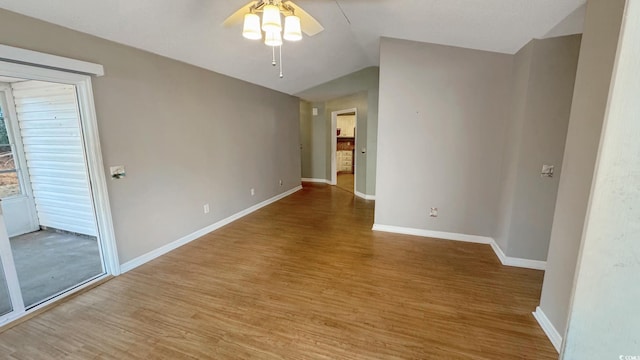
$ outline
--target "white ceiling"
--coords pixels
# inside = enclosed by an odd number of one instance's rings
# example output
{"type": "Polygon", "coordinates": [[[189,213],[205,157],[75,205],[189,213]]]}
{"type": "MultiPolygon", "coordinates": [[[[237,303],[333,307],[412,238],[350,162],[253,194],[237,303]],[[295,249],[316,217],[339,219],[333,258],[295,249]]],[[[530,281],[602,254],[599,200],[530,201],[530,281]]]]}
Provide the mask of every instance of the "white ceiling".
{"type": "Polygon", "coordinates": [[[350,23],[346,20],[335,0],[300,0],[294,1],[318,20],[326,30],[312,38],[306,37],[298,43],[286,43],[283,47],[284,78],[280,80],[276,69],[271,66],[271,52],[267,46],[241,37],[241,25],[231,28],[221,27],[224,19],[250,0],[0,0],[0,7],[114,41],[162,55],[286,93],[293,94],[369,66],[379,65],[379,40],[381,36],[507,53],[515,53],[531,39],[542,37],[583,4],[587,0],[338,0],[350,23]]]}

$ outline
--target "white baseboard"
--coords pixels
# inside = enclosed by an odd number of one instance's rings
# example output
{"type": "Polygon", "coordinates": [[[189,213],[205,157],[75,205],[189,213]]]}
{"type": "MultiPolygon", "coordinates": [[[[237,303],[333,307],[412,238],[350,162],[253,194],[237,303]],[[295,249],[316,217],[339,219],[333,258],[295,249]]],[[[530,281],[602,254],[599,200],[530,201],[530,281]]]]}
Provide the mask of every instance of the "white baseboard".
{"type": "Polygon", "coordinates": [[[120,266],[121,273],[124,273],[167,253],[194,240],[199,238],[226,225],[247,215],[261,208],[273,203],[302,189],[301,185],[296,187],[250,207],[208,226],[154,250],[129,261],[120,266]]]}
{"type": "Polygon", "coordinates": [[[536,307],[536,311],[532,313],[542,329],[545,333],[555,348],[559,354],[561,348],[562,342],[562,337],[547,317],[543,310],[539,306],[536,307]]]}
{"type": "Polygon", "coordinates": [[[546,261],[535,260],[520,258],[506,256],[498,244],[492,238],[492,242],[490,244],[492,248],[503,265],[509,266],[526,268],[540,270],[546,270],[546,261]]]}
{"type": "Polygon", "coordinates": [[[378,224],[374,224],[372,230],[426,237],[448,240],[471,242],[474,243],[489,244],[502,264],[506,266],[519,267],[540,270],[545,270],[546,262],[544,261],[526,259],[510,257],[506,256],[502,250],[498,245],[493,238],[489,237],[473,235],[436,231],[378,224]]]}
{"type": "Polygon", "coordinates": [[[331,184],[331,181],[326,179],[310,178],[301,178],[302,183],[303,182],[307,182],[320,183],[331,184]]]}
{"type": "Polygon", "coordinates": [[[369,195],[356,191],[354,191],[354,193],[356,196],[366,200],[375,200],[375,195],[369,195]]]}
{"type": "Polygon", "coordinates": [[[493,240],[492,238],[481,236],[435,231],[420,229],[402,227],[378,224],[374,224],[372,230],[418,236],[449,240],[469,242],[475,243],[490,244],[493,240]]]}

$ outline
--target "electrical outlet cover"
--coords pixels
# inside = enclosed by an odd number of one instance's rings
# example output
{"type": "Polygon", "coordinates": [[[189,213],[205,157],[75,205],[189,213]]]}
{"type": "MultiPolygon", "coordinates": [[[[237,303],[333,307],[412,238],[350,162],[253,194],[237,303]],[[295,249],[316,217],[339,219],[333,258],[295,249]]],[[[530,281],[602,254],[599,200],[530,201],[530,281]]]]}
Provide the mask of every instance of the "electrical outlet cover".
{"type": "Polygon", "coordinates": [[[541,177],[553,177],[554,171],[554,165],[550,165],[544,164],[541,171],[541,177]]]}

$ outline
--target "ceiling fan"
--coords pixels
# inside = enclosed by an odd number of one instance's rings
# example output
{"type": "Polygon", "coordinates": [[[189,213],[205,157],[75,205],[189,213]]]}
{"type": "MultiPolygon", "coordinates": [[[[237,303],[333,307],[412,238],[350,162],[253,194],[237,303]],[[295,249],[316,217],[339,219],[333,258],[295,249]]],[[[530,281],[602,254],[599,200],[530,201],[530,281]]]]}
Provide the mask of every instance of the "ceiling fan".
{"type": "Polygon", "coordinates": [[[279,55],[279,77],[284,78],[282,67],[282,50],[283,40],[295,42],[302,39],[302,31],[309,36],[313,36],[324,30],[321,24],[304,10],[289,0],[254,0],[245,5],[230,16],[223,22],[223,26],[232,26],[243,23],[243,29],[242,34],[244,38],[252,40],[262,40],[264,31],[264,43],[272,49],[272,59],[271,64],[275,67],[278,63],[276,59],[276,48],[279,55]],[[284,26],[282,26],[282,17],[284,17],[284,26]],[[262,20],[260,17],[258,13],[262,13],[262,20]]]}
{"type": "Polygon", "coordinates": [[[294,15],[300,18],[301,30],[308,36],[313,36],[323,31],[324,27],[314,18],[303,9],[291,1],[289,0],[255,0],[248,3],[229,16],[223,23],[223,25],[228,27],[238,25],[243,23],[246,14],[253,14],[262,12],[266,5],[273,5],[277,6],[282,14],[286,15],[294,15]]]}

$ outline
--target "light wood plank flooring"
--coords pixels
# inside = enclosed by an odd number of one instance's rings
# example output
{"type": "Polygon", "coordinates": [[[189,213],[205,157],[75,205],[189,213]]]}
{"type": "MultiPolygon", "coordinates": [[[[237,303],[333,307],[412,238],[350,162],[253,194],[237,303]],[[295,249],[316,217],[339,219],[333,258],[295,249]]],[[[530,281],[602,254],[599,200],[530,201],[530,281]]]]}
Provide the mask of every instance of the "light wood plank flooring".
{"type": "Polygon", "coordinates": [[[354,192],[354,174],[346,173],[341,173],[337,174],[337,182],[336,186],[352,193],[354,192]]]}
{"type": "Polygon", "coordinates": [[[499,263],[489,246],[483,245],[372,232],[373,202],[361,200],[342,190],[324,185],[306,184],[303,190],[147,264],[67,301],[49,311],[0,334],[0,357],[7,359],[383,359],[556,359],[557,355],[531,314],[538,302],[543,273],[539,271],[505,267],[499,263]]]}

